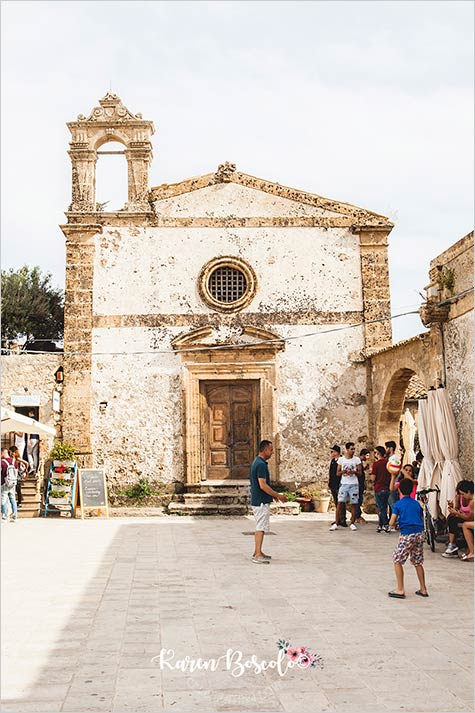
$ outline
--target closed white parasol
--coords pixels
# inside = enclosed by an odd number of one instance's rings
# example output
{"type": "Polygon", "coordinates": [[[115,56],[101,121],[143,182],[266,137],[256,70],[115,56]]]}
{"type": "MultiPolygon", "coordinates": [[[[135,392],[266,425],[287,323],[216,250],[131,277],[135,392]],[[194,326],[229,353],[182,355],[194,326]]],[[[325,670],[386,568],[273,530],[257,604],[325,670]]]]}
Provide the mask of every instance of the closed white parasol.
{"type": "Polygon", "coordinates": [[[454,500],[455,496],[456,485],[463,478],[461,467],[458,461],[458,439],[455,419],[446,389],[441,387],[432,392],[433,396],[431,405],[435,415],[435,420],[438,425],[438,437],[439,445],[444,457],[440,485],[440,507],[446,517],[448,513],[447,500],[454,500]]]}
{"type": "Polygon", "coordinates": [[[415,460],[414,444],[416,431],[416,425],[415,420],[409,409],[407,407],[402,419],[402,438],[405,451],[403,461],[403,465],[410,464],[415,460]]]}

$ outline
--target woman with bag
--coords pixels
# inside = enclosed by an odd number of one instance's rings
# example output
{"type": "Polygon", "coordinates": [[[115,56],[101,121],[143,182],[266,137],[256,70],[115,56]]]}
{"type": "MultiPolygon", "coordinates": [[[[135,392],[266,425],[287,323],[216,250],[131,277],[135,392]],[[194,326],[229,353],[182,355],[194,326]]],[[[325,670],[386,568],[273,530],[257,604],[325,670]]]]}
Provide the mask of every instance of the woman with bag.
{"type": "Polygon", "coordinates": [[[17,505],[15,495],[16,485],[18,477],[18,471],[14,460],[10,455],[8,449],[2,449],[1,456],[1,505],[2,521],[8,521],[8,508],[7,501],[9,501],[12,511],[12,519],[14,523],[17,518],[17,505]]]}
{"type": "Polygon", "coordinates": [[[22,482],[26,477],[28,473],[28,469],[29,465],[28,462],[21,458],[18,448],[16,446],[12,446],[9,450],[9,454],[13,460],[16,466],[18,471],[18,475],[16,485],[16,493],[17,507],[20,507],[22,502],[22,495],[21,488],[22,482]]]}

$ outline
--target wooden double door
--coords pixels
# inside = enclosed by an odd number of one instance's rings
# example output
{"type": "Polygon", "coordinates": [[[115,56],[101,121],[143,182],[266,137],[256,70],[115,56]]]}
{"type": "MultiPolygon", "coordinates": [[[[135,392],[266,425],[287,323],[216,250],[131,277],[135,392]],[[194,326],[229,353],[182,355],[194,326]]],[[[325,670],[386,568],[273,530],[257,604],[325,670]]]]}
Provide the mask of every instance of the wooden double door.
{"type": "Polygon", "coordinates": [[[256,454],[259,441],[259,380],[240,380],[238,381],[204,381],[200,383],[201,401],[201,420],[206,472],[206,479],[248,479],[250,466],[256,454]]]}

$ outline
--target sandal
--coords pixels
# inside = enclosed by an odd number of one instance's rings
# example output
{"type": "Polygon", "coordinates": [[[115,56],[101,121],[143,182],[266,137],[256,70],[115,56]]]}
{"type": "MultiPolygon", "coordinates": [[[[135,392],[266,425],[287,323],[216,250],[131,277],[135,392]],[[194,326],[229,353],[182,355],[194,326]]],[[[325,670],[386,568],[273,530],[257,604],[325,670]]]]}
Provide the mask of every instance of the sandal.
{"type": "Polygon", "coordinates": [[[397,593],[398,592],[390,591],[392,592],[388,592],[388,596],[394,598],[401,599],[405,599],[406,597],[406,595],[397,593]]]}
{"type": "Polygon", "coordinates": [[[428,593],[424,593],[420,590],[418,590],[414,593],[417,595],[423,597],[429,597],[429,595],[428,593]]]}
{"type": "Polygon", "coordinates": [[[469,561],[473,562],[474,560],[474,555],[470,555],[466,553],[460,556],[460,560],[465,561],[469,561]]]}

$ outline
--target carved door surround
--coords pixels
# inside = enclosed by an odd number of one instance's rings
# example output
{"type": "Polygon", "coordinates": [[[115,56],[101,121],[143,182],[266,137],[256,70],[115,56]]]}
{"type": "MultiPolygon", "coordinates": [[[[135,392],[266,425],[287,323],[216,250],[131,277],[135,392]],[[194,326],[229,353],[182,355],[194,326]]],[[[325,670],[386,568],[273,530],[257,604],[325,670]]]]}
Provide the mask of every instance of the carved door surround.
{"type": "Polygon", "coordinates": [[[257,400],[259,438],[272,440],[275,446],[273,455],[269,464],[273,479],[278,477],[278,457],[276,402],[276,359],[278,352],[285,348],[285,343],[278,335],[259,328],[244,327],[242,331],[242,343],[235,346],[221,344],[219,349],[210,349],[212,345],[209,341],[213,334],[213,328],[205,327],[175,338],[172,343],[173,348],[180,352],[182,360],[182,379],[184,407],[185,457],[185,484],[197,484],[206,479],[207,452],[205,435],[203,431],[203,391],[202,382],[223,382],[256,381],[257,400]]]}

